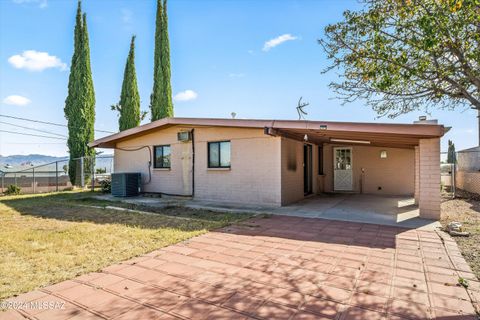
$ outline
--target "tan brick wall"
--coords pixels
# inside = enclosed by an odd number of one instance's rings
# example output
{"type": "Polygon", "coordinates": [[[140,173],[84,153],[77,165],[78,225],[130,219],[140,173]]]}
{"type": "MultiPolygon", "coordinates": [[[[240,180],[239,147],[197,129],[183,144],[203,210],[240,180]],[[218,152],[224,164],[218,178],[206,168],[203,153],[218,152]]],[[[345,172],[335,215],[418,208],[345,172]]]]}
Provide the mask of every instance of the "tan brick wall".
{"type": "MultiPolygon", "coordinates": [[[[191,143],[177,142],[177,132],[183,128],[173,127],[166,129],[118,143],[116,147],[127,149],[132,149],[144,146],[149,146],[152,154],[151,182],[143,185],[142,192],[153,192],[183,195],[191,195],[191,158],[190,153],[183,155],[185,150],[191,150],[191,143]],[[153,145],[171,145],[171,169],[153,169],[153,145]]],[[[148,162],[150,158],[148,149],[143,149],[136,151],[124,151],[115,149],[114,172],[141,172],[143,181],[148,181],[148,162]]]]}
{"type": "MultiPolygon", "coordinates": [[[[195,132],[195,198],[200,199],[255,204],[264,204],[281,205],[280,138],[276,138],[265,135],[261,129],[205,127],[196,127],[195,132]],[[207,169],[207,141],[231,140],[231,169],[207,169]]],[[[175,126],[139,137],[127,140],[117,144],[122,148],[133,148],[146,145],[151,146],[158,145],[171,144],[171,170],[157,169],[152,169],[152,180],[150,184],[146,184],[143,191],[186,195],[190,195],[192,191],[191,181],[192,169],[191,143],[177,142],[177,131],[191,129],[180,126],[175,126]]],[[[148,176],[148,165],[149,155],[146,149],[133,152],[128,152],[119,150],[115,150],[115,172],[141,171],[144,181],[148,176]]]]}
{"type": "Polygon", "coordinates": [[[241,203],[281,205],[281,186],[280,159],[281,139],[265,135],[262,129],[210,128],[195,128],[196,136],[196,197],[202,199],[221,200],[241,203]],[[207,141],[231,140],[231,170],[217,170],[207,169],[207,141]]]}
{"type": "MultiPolygon", "coordinates": [[[[396,195],[413,195],[415,187],[414,182],[414,169],[415,157],[413,149],[390,148],[367,146],[352,146],[353,191],[373,194],[396,195]],[[382,150],[387,151],[387,158],[383,159],[379,157],[382,150]],[[362,167],[364,172],[362,177],[362,167]]],[[[324,169],[325,173],[324,182],[324,191],[329,192],[334,192],[333,151],[333,147],[345,147],[340,145],[324,144],[324,169]]]]}
{"type": "MultiPolygon", "coordinates": [[[[281,183],[282,205],[296,202],[305,198],[304,191],[304,157],[303,150],[305,142],[284,138],[281,139],[281,183]]],[[[318,149],[316,145],[311,144],[312,146],[312,187],[313,193],[317,193],[318,189],[318,183],[317,179],[318,173],[318,149]]]]}
{"type": "Polygon", "coordinates": [[[420,183],[420,153],[419,148],[417,145],[415,148],[415,162],[414,167],[415,172],[414,181],[415,185],[414,190],[414,196],[415,202],[417,205],[419,201],[420,183]]]}
{"type": "Polygon", "coordinates": [[[419,197],[419,206],[420,216],[424,218],[437,220],[440,219],[440,138],[435,138],[433,139],[420,139],[419,147],[420,173],[419,186],[420,190],[419,197]]]}
{"type": "Polygon", "coordinates": [[[455,179],[457,188],[473,193],[480,194],[480,172],[474,172],[458,171],[457,170],[455,179]]]}

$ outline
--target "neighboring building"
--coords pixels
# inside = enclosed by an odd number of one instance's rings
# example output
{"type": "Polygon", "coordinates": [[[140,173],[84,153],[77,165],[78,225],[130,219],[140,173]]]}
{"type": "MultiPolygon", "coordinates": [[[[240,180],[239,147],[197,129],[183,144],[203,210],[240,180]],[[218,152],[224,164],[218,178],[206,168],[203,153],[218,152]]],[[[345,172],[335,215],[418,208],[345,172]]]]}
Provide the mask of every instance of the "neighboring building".
{"type": "Polygon", "coordinates": [[[457,166],[458,170],[472,172],[476,172],[480,171],[480,146],[462,150],[457,152],[457,166]]]}
{"type": "Polygon", "coordinates": [[[473,193],[480,194],[480,147],[472,147],[474,148],[465,149],[457,152],[457,169],[455,177],[456,187],[463,190],[473,193]]]}
{"type": "Polygon", "coordinates": [[[440,215],[440,139],[447,129],[430,121],[411,124],[357,123],[341,122],[181,118],[166,118],[90,142],[90,147],[115,148],[114,172],[141,172],[144,180],[142,192],[190,196],[198,199],[281,206],[301,200],[310,195],[325,192],[346,192],[388,195],[414,195],[422,217],[438,219],[440,215]]]}

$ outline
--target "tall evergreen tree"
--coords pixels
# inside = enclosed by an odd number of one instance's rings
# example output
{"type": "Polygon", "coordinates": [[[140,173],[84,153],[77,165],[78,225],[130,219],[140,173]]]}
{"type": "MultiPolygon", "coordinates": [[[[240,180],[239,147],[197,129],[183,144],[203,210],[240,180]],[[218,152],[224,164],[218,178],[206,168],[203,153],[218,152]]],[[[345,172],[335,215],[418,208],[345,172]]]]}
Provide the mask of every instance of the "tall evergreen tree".
{"type": "MultiPolygon", "coordinates": [[[[81,0],[78,3],[74,33],[74,51],[71,64],[68,88],[68,95],[65,102],[64,112],[67,120],[69,135],[67,143],[70,155],[69,170],[70,181],[74,184],[78,184],[77,163],[76,158],[87,156],[93,156],[95,153],[93,149],[89,148],[87,144],[94,139],[95,103],[95,96],[92,76],[91,72],[90,59],[89,40],[85,12],[82,16],[81,4],[81,0]]],[[[86,172],[90,172],[89,163],[86,167],[86,172]]]]}
{"type": "Polygon", "coordinates": [[[448,146],[447,159],[447,163],[455,164],[456,162],[456,154],[455,147],[454,143],[450,140],[448,140],[448,146]]]}
{"type": "Polygon", "coordinates": [[[129,53],[125,67],[124,76],[121,93],[119,104],[112,106],[112,110],[117,110],[119,113],[119,130],[121,131],[135,127],[139,125],[145,114],[140,111],[140,98],[138,89],[135,65],[135,36],[132,36],[129,53]]]}
{"type": "Polygon", "coordinates": [[[172,117],[174,114],[171,89],[170,52],[168,31],[167,0],[163,0],[163,6],[162,4],[162,0],[157,0],[156,26],[155,37],[154,62],[154,78],[153,91],[151,95],[150,110],[151,108],[151,120],[153,121],[167,117],[172,117]]]}

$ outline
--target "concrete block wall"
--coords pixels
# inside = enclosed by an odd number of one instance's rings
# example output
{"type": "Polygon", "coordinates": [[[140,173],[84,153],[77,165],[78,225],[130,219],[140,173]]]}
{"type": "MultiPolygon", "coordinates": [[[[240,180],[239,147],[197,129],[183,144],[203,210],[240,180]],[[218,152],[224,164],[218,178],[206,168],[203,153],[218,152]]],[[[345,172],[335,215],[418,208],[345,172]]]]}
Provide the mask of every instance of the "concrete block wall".
{"type": "MultiPolygon", "coordinates": [[[[285,205],[299,201],[305,198],[304,191],[304,142],[281,137],[281,201],[282,205],[285,205]]],[[[312,189],[313,193],[318,193],[318,146],[311,143],[312,147],[312,189]]]]}
{"type": "MultiPolygon", "coordinates": [[[[280,138],[272,137],[264,134],[263,129],[208,127],[194,127],[195,141],[195,199],[281,206],[281,166],[280,153],[281,145],[280,138]],[[231,141],[231,168],[208,169],[208,154],[207,143],[214,141],[227,141],[231,141]]],[[[152,154],[154,145],[171,145],[171,169],[153,169],[153,162],[151,173],[152,177],[150,183],[144,185],[143,192],[150,192],[183,195],[188,196],[192,194],[192,142],[177,142],[177,132],[184,130],[191,130],[193,127],[173,126],[118,143],[117,147],[124,148],[136,148],[140,146],[150,146],[152,154]]],[[[148,149],[143,149],[136,151],[127,151],[115,150],[115,172],[141,172],[144,181],[148,180],[148,163],[150,155],[148,149]]]]}
{"type": "Polygon", "coordinates": [[[463,190],[473,193],[480,194],[480,172],[477,172],[457,171],[455,177],[456,187],[463,190]]]}
{"type": "Polygon", "coordinates": [[[163,193],[187,196],[191,194],[191,143],[185,143],[177,141],[177,132],[186,128],[172,127],[142,136],[123,141],[117,144],[117,147],[124,149],[135,149],[143,146],[147,146],[151,149],[145,148],[135,151],[124,151],[116,149],[114,153],[114,172],[141,172],[143,182],[148,182],[149,178],[148,162],[152,159],[151,174],[151,182],[143,184],[142,188],[142,192],[163,193]],[[153,164],[154,151],[152,147],[159,145],[170,145],[171,153],[171,169],[154,169],[153,164]]]}
{"type": "Polygon", "coordinates": [[[333,149],[336,147],[352,147],[353,192],[362,192],[368,194],[399,195],[413,195],[415,188],[415,173],[414,169],[415,161],[415,154],[413,149],[393,148],[355,145],[351,146],[328,144],[324,144],[324,190],[327,192],[334,192],[334,158],[333,149]],[[381,151],[387,151],[387,158],[380,158],[381,151]]]}
{"type": "Polygon", "coordinates": [[[223,128],[214,127],[210,128],[195,128],[196,145],[195,186],[195,197],[199,199],[225,201],[240,203],[281,206],[281,162],[280,158],[281,138],[265,135],[262,129],[230,128],[223,128]],[[231,169],[208,169],[207,145],[208,141],[221,141],[226,140],[231,141],[231,169]]]}
{"type": "Polygon", "coordinates": [[[420,165],[419,178],[419,205],[420,217],[430,219],[439,220],[441,215],[440,204],[440,138],[434,138],[432,139],[420,139],[419,148],[419,161],[420,165]]]}

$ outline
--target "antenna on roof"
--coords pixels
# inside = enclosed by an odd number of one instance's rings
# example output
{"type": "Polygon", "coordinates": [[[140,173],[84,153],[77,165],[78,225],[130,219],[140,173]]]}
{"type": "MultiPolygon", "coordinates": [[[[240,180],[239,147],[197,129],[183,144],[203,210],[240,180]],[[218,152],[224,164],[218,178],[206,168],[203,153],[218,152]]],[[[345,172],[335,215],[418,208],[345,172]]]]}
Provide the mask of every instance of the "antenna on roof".
{"type": "Polygon", "coordinates": [[[304,115],[309,115],[302,109],[305,107],[309,105],[309,103],[307,102],[300,102],[302,101],[302,97],[300,97],[297,107],[296,107],[298,115],[298,120],[305,119],[304,115]]]}

